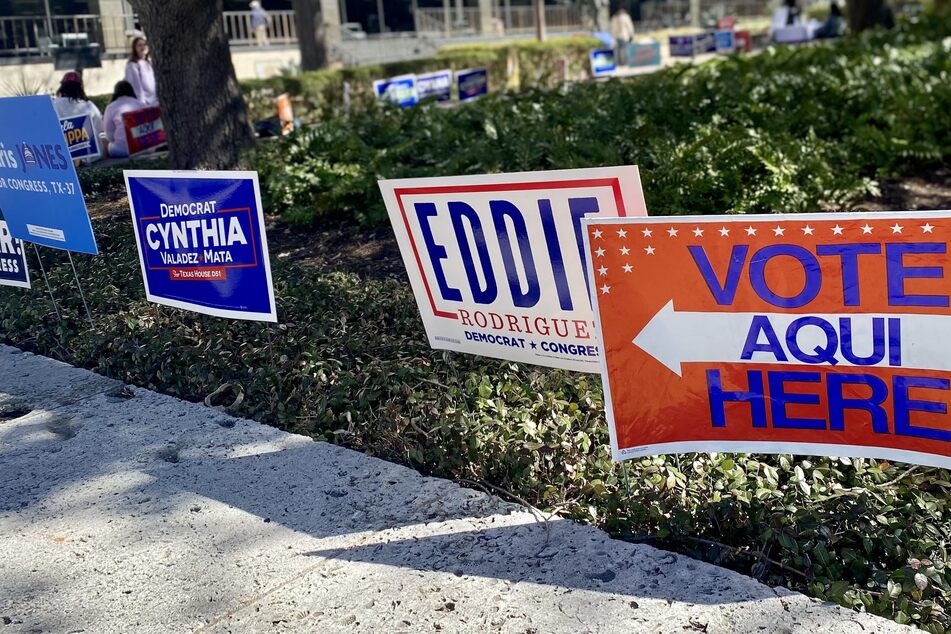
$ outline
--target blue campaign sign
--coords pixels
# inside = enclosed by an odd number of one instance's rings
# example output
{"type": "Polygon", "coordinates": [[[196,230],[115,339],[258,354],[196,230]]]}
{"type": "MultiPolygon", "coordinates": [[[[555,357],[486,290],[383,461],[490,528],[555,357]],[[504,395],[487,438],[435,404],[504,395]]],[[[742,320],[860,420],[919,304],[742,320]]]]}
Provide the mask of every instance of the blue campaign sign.
{"type": "Polygon", "coordinates": [[[421,101],[427,98],[434,98],[438,101],[447,101],[451,100],[452,79],[452,70],[443,70],[441,71],[418,75],[416,79],[418,98],[421,101]]]}
{"type": "Polygon", "coordinates": [[[89,217],[62,128],[48,96],[0,98],[0,209],[13,237],[45,246],[96,255],[98,251],[89,217]]]}
{"type": "Polygon", "coordinates": [[[717,52],[732,53],[735,49],[735,41],[734,32],[731,30],[724,30],[715,32],[715,47],[717,52]]]}
{"type": "Polygon", "coordinates": [[[96,158],[100,156],[100,152],[95,132],[92,128],[88,115],[79,116],[60,119],[60,121],[70,155],[73,159],[96,158]]]}
{"type": "Polygon", "coordinates": [[[147,299],[153,302],[219,317],[276,322],[277,318],[257,172],[216,172],[124,171],[147,299]]]}
{"type": "Polygon", "coordinates": [[[595,77],[610,75],[616,70],[616,65],[614,51],[610,49],[592,50],[589,55],[592,73],[595,77]]]}
{"type": "Polygon", "coordinates": [[[479,97],[488,94],[488,74],[487,69],[480,69],[456,71],[456,81],[458,88],[459,100],[462,102],[471,100],[479,97]]]}
{"type": "Polygon", "coordinates": [[[693,57],[696,53],[696,43],[695,36],[686,35],[688,36],[669,36],[669,54],[673,57],[693,57]]]}
{"type": "Polygon", "coordinates": [[[384,80],[377,80],[373,82],[374,93],[379,100],[403,107],[409,107],[417,104],[419,100],[417,89],[416,75],[410,74],[391,78],[384,80]]]}
{"type": "Polygon", "coordinates": [[[662,56],[660,42],[652,41],[654,42],[630,43],[627,45],[625,62],[628,67],[643,67],[659,65],[662,63],[662,56]]]}
{"type": "Polygon", "coordinates": [[[30,279],[25,257],[25,246],[23,242],[12,237],[4,220],[0,219],[0,285],[30,288],[30,279]]]}

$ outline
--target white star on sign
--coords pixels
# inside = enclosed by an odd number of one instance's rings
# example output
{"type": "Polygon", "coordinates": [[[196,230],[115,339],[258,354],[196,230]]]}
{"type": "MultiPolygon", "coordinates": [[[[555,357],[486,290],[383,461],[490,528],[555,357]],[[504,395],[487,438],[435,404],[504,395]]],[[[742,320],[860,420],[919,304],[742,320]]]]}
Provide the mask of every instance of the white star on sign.
{"type": "Polygon", "coordinates": [[[602,231],[600,230],[594,230],[592,234],[594,238],[599,239],[601,239],[602,235],[602,231]]]}
{"type": "Polygon", "coordinates": [[[926,225],[921,226],[922,231],[925,233],[932,233],[934,227],[928,223],[924,224],[926,225]]]}
{"type": "Polygon", "coordinates": [[[903,227],[899,225],[896,223],[894,226],[890,227],[892,231],[893,234],[900,234],[902,231],[903,227]]]}
{"type": "Polygon", "coordinates": [[[871,234],[873,229],[874,228],[867,224],[866,225],[862,227],[863,233],[864,234],[871,234]]]}
{"type": "Polygon", "coordinates": [[[719,231],[720,235],[724,237],[729,235],[730,230],[725,227],[722,227],[719,231]]]}
{"type": "Polygon", "coordinates": [[[625,273],[629,273],[632,271],[633,267],[629,264],[625,264],[623,268],[623,269],[625,273]]]}
{"type": "Polygon", "coordinates": [[[667,232],[670,237],[675,237],[678,235],[678,231],[676,228],[670,227],[667,232]]]}
{"type": "Polygon", "coordinates": [[[785,231],[785,228],[778,226],[777,227],[773,229],[775,236],[783,236],[785,231]]]}
{"type": "Polygon", "coordinates": [[[623,227],[621,230],[620,228],[617,232],[618,237],[622,237],[620,238],[626,237],[627,233],[625,229],[624,231],[623,227]]]}
{"type": "Polygon", "coordinates": [[[651,246],[649,246],[644,249],[647,255],[653,255],[655,251],[655,249],[651,246]]]}
{"type": "Polygon", "coordinates": [[[842,235],[843,233],[843,228],[837,224],[832,229],[833,234],[836,235],[842,235]]]}
{"type": "Polygon", "coordinates": [[[746,232],[748,236],[755,236],[757,232],[757,230],[751,226],[750,226],[746,228],[746,232]]]}
{"type": "Polygon", "coordinates": [[[701,237],[703,234],[703,230],[698,227],[693,230],[694,235],[697,237],[701,237]]]}
{"type": "Polygon", "coordinates": [[[605,274],[609,271],[608,270],[606,267],[602,266],[598,269],[599,274],[602,276],[607,275],[605,274]]]}
{"type": "Polygon", "coordinates": [[[625,247],[623,247],[620,249],[620,253],[623,255],[628,255],[630,251],[629,248],[625,247]]]}
{"type": "Polygon", "coordinates": [[[652,230],[648,228],[645,228],[642,232],[642,233],[644,237],[648,237],[652,236],[652,230]]]}
{"type": "Polygon", "coordinates": [[[600,289],[602,294],[608,294],[610,291],[610,286],[609,286],[605,284],[600,289]]]}
{"type": "Polygon", "coordinates": [[[802,229],[804,235],[813,235],[814,231],[814,230],[811,226],[807,225],[802,229]]]}
{"type": "Polygon", "coordinates": [[[600,248],[595,251],[595,252],[598,257],[603,257],[605,252],[604,249],[600,248]]]}

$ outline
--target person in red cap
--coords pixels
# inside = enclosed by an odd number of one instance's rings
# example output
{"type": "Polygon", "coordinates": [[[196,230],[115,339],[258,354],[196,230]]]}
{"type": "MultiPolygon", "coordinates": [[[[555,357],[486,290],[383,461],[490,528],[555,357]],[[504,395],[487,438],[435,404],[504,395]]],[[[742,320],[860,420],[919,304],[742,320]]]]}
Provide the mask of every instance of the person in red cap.
{"type": "MultiPolygon", "coordinates": [[[[63,77],[53,102],[54,109],[60,120],[82,116],[86,116],[84,126],[90,136],[96,140],[101,148],[100,134],[102,130],[102,117],[99,108],[87,98],[84,89],[82,77],[78,72],[69,71],[63,77]]],[[[87,163],[96,159],[83,159],[87,163]]]]}

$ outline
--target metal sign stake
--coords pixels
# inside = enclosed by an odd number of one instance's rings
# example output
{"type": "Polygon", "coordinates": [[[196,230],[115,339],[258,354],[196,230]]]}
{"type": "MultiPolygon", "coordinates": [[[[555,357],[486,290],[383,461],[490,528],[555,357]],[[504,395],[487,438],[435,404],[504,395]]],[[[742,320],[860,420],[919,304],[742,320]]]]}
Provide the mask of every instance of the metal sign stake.
{"type": "Polygon", "coordinates": [[[82,301],[89,321],[92,328],[95,329],[94,322],[85,297],[84,292],[79,279],[77,271],[70,253],[68,250],[67,254],[74,276],[75,280],[79,289],[82,301]]]}
{"type": "Polygon", "coordinates": [[[55,311],[58,319],[62,323],[63,321],[48,278],[37,247],[35,243],[32,243],[41,271],[43,277],[45,282],[55,311]]]}

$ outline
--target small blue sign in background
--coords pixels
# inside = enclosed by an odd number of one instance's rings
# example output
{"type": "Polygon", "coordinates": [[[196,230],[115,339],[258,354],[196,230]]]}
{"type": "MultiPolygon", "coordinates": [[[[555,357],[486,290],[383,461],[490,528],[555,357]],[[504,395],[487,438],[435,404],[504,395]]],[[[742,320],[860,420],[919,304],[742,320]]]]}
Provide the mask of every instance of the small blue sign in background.
{"type": "Polygon", "coordinates": [[[717,52],[733,52],[735,48],[735,38],[733,30],[724,30],[715,32],[715,45],[717,52]]]}
{"type": "Polygon", "coordinates": [[[462,102],[468,101],[488,94],[488,72],[486,68],[480,69],[456,71],[456,81],[458,88],[459,101],[462,102]]]}
{"type": "Polygon", "coordinates": [[[662,55],[660,43],[655,41],[646,43],[629,43],[626,49],[625,62],[628,67],[643,67],[659,65],[662,63],[662,55]]]}
{"type": "Polygon", "coordinates": [[[592,50],[589,55],[592,73],[594,77],[609,75],[616,70],[616,64],[614,51],[610,49],[592,50]]]}
{"type": "Polygon", "coordinates": [[[452,84],[452,70],[441,71],[423,74],[417,76],[417,87],[418,99],[421,101],[428,98],[434,98],[438,101],[447,101],[451,100],[452,84]]]}
{"type": "Polygon", "coordinates": [[[153,302],[219,317],[277,322],[276,310],[258,181],[256,172],[204,172],[124,171],[147,298],[153,302]]]}
{"type": "Polygon", "coordinates": [[[60,121],[70,154],[73,159],[96,158],[100,156],[100,152],[95,132],[87,115],[60,119],[60,121]]]}
{"type": "Polygon", "coordinates": [[[90,220],[60,122],[48,96],[0,98],[0,208],[12,235],[16,238],[50,247],[96,255],[98,251],[90,220]]]}
{"type": "Polygon", "coordinates": [[[403,107],[410,107],[416,105],[419,100],[415,75],[405,75],[382,80],[377,80],[373,82],[374,91],[378,99],[403,107]]]}
{"type": "Polygon", "coordinates": [[[688,35],[686,36],[669,36],[669,54],[673,57],[692,57],[697,54],[697,44],[695,36],[688,35]]]}

